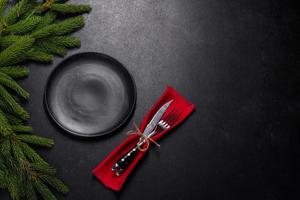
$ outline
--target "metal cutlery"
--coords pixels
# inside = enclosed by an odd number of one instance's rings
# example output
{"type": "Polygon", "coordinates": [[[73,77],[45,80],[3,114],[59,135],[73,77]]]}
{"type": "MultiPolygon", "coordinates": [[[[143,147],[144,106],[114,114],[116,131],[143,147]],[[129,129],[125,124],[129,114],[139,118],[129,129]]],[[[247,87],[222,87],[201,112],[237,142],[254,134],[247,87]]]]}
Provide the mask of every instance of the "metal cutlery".
{"type": "MultiPolygon", "coordinates": [[[[124,172],[135,157],[136,156],[138,151],[139,151],[140,146],[141,146],[146,142],[143,140],[141,141],[139,141],[135,147],[129,151],[123,156],[113,165],[112,170],[113,171],[115,172],[117,176],[119,176],[124,172]]],[[[143,134],[146,138],[147,137],[151,134],[151,135],[155,134],[153,132],[160,120],[170,105],[173,101],[172,99],[171,101],[169,101],[162,106],[160,108],[155,114],[145,128],[143,134]]]]}
{"type": "Polygon", "coordinates": [[[179,112],[174,109],[167,115],[169,116],[166,116],[166,118],[159,121],[154,131],[151,132],[148,137],[150,138],[151,137],[155,134],[159,133],[165,130],[170,128],[175,122],[179,116],[180,114],[180,112],[179,112]]]}
{"type": "MultiPolygon", "coordinates": [[[[161,119],[172,102],[174,100],[171,100],[163,105],[157,112],[152,119],[148,124],[145,129],[143,134],[147,137],[150,138],[159,133],[165,130],[170,128],[173,125],[180,115],[180,112],[179,112],[174,109],[163,119],[161,119]]],[[[143,141],[138,142],[136,146],[119,159],[113,166],[112,169],[116,174],[118,176],[122,175],[122,174],[127,168],[130,164],[137,154],[138,150],[139,152],[139,147],[145,144],[145,140],[141,140],[143,141]]]]}

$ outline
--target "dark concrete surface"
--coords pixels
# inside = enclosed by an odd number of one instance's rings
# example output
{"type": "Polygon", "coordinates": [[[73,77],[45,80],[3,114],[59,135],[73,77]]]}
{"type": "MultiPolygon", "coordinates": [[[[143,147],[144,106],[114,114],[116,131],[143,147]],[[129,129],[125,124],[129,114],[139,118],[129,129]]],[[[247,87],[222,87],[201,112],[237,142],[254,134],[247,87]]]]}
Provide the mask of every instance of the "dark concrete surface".
{"type": "MultiPolygon", "coordinates": [[[[25,106],[32,116],[31,123],[38,134],[54,138],[57,144],[50,150],[40,149],[46,160],[58,168],[59,175],[72,189],[67,196],[58,195],[59,199],[78,200],[140,200],[174,199],[259,200],[300,199],[295,196],[300,182],[299,164],[295,161],[300,155],[298,129],[296,125],[299,121],[300,101],[299,44],[297,40],[299,36],[299,8],[291,1],[267,0],[246,0],[240,1],[214,0],[78,0],[73,2],[91,3],[93,9],[90,15],[86,15],[86,27],[75,34],[82,39],[82,48],[69,52],[68,56],[78,52],[93,51],[105,53],[117,59],[126,66],[136,80],[138,97],[137,106],[132,118],[121,130],[107,137],[88,140],[83,140],[66,134],[52,123],[46,112],[43,102],[44,87],[49,74],[62,59],[57,57],[52,65],[32,64],[30,77],[22,81],[23,86],[31,92],[31,99],[25,106]],[[132,175],[121,193],[116,193],[107,189],[92,176],[91,171],[108,153],[126,137],[124,133],[132,127],[133,122],[140,122],[143,116],[165,89],[166,85],[171,85],[198,107],[195,113],[181,126],[160,142],[161,148],[153,148],[132,175]]],[[[0,191],[0,199],[8,199],[6,191],[0,191]]]]}

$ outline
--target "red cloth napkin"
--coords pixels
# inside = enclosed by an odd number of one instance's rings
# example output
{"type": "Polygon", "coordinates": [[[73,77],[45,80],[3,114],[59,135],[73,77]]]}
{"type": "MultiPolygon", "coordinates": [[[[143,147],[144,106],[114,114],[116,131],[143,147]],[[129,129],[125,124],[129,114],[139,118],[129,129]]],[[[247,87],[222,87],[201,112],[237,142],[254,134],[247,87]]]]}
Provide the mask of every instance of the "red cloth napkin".
{"type": "MultiPolygon", "coordinates": [[[[95,177],[107,187],[113,190],[118,191],[121,189],[127,178],[132,171],[136,165],[142,158],[147,151],[139,151],[135,158],[121,176],[117,176],[112,170],[112,166],[127,152],[136,145],[139,139],[139,135],[130,135],[118,146],[92,171],[95,177]]],[[[158,109],[164,104],[169,101],[173,99],[174,100],[168,109],[165,114],[166,115],[174,108],[182,113],[177,120],[171,128],[167,129],[156,135],[152,139],[156,141],[179,124],[186,118],[188,117],[195,108],[195,106],[189,102],[178,93],[172,87],[168,86],[164,93],[149,111],[144,118],[140,126],[140,130],[143,131],[148,123],[152,118],[158,109]]]]}

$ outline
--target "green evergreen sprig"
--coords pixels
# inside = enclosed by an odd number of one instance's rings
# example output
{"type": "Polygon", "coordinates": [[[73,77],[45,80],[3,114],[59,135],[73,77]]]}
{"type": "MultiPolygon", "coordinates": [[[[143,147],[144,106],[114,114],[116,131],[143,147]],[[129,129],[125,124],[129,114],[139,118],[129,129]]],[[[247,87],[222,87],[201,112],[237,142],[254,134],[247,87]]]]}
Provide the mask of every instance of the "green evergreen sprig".
{"type": "Polygon", "coordinates": [[[4,73],[0,72],[0,84],[1,84],[6,87],[12,89],[10,90],[14,90],[17,94],[25,99],[28,99],[29,97],[29,93],[22,88],[17,82],[8,75],[4,73]]]}
{"type": "Polygon", "coordinates": [[[4,137],[11,135],[13,132],[10,126],[9,125],[9,124],[6,117],[5,118],[5,114],[0,110],[0,134],[4,137]]]}
{"type": "Polygon", "coordinates": [[[90,12],[91,8],[89,5],[79,5],[69,4],[57,3],[53,3],[50,8],[50,10],[63,14],[81,14],[83,13],[90,12]]]}
{"type": "Polygon", "coordinates": [[[2,20],[5,9],[8,3],[8,0],[1,0],[0,3],[0,19],[2,20]]]}
{"type": "Polygon", "coordinates": [[[6,32],[9,32],[15,34],[22,34],[27,33],[36,27],[41,21],[41,17],[37,16],[32,16],[28,18],[27,18],[16,23],[12,25],[7,27],[6,32]]]}
{"type": "Polygon", "coordinates": [[[77,17],[72,17],[67,19],[60,22],[54,23],[37,30],[32,33],[31,35],[33,38],[38,39],[46,37],[50,35],[63,35],[71,33],[76,30],[83,27],[84,25],[84,18],[81,16],[75,16],[77,17]]]}
{"type": "Polygon", "coordinates": [[[9,66],[5,67],[0,67],[0,72],[4,73],[11,77],[12,78],[20,78],[25,77],[29,75],[29,69],[28,67],[16,66],[9,66]]]}
{"type": "Polygon", "coordinates": [[[42,146],[48,147],[52,147],[54,145],[54,141],[51,139],[39,136],[33,135],[24,134],[20,134],[19,136],[18,134],[18,137],[21,141],[31,144],[42,146]]]}
{"type": "Polygon", "coordinates": [[[13,131],[13,132],[18,133],[32,133],[32,129],[33,130],[31,126],[25,125],[11,125],[11,127],[13,131]]]}
{"type": "Polygon", "coordinates": [[[44,175],[40,177],[42,178],[41,179],[49,185],[58,191],[64,194],[67,194],[65,193],[69,192],[69,188],[59,179],[53,176],[49,175],[44,175]]]}
{"type": "Polygon", "coordinates": [[[30,145],[35,145],[47,147],[52,147],[55,142],[51,139],[35,135],[34,136],[32,128],[26,122],[30,117],[21,104],[19,98],[27,99],[30,95],[18,83],[15,79],[29,76],[29,67],[24,67],[24,63],[30,60],[41,62],[49,62],[53,60],[53,55],[57,55],[62,56],[66,54],[68,49],[80,46],[80,40],[76,37],[70,36],[71,33],[84,26],[84,18],[78,14],[88,13],[91,9],[89,5],[81,5],[67,4],[62,0],[44,0],[43,2],[35,0],[17,0],[13,1],[5,0],[0,0],[0,187],[8,190],[10,195],[13,200],[37,200],[39,196],[46,200],[55,200],[56,198],[50,188],[62,193],[66,193],[70,190],[61,180],[56,177],[56,169],[47,163],[30,145]]]}
{"type": "Polygon", "coordinates": [[[7,35],[5,36],[0,37],[0,45],[2,49],[6,49],[7,47],[11,45],[17,41],[22,37],[24,36],[16,35],[7,35]]]}
{"type": "Polygon", "coordinates": [[[19,117],[20,119],[25,120],[29,119],[29,115],[20,104],[16,101],[15,100],[9,92],[0,84],[0,97],[2,100],[2,101],[6,103],[8,109],[12,110],[13,114],[19,117]]]}
{"type": "Polygon", "coordinates": [[[8,47],[0,53],[0,66],[4,66],[13,65],[20,62],[24,61],[25,55],[26,53],[34,43],[34,38],[33,38],[29,36],[26,36],[19,38],[17,41],[8,47]]]}
{"type": "Polygon", "coordinates": [[[29,0],[20,0],[12,7],[4,18],[5,24],[9,25],[14,23],[27,11],[28,1],[29,0]]]}

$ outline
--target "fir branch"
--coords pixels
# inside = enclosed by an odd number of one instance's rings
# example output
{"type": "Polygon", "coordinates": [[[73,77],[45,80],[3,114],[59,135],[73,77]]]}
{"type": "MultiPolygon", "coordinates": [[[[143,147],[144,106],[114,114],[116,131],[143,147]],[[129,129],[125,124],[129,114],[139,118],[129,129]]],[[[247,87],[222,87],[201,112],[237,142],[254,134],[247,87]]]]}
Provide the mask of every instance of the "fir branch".
{"type": "Polygon", "coordinates": [[[45,163],[44,159],[38,154],[37,153],[37,152],[28,145],[26,143],[22,143],[21,146],[22,149],[26,157],[32,162],[45,163]]]}
{"type": "Polygon", "coordinates": [[[17,117],[10,113],[13,113],[13,110],[6,106],[6,108],[10,110],[9,113],[5,113],[5,117],[6,117],[10,125],[18,125],[22,124],[22,120],[21,119],[17,117]]]}
{"type": "Polygon", "coordinates": [[[8,190],[12,199],[17,200],[19,200],[21,197],[21,193],[20,184],[19,180],[20,180],[16,173],[11,173],[9,176],[8,186],[8,190]]]}
{"type": "Polygon", "coordinates": [[[32,37],[28,36],[23,36],[25,37],[22,37],[17,41],[4,50],[0,52],[0,66],[6,66],[15,64],[24,60],[25,56],[25,54],[33,44],[34,43],[34,39],[32,37]]]}
{"type": "Polygon", "coordinates": [[[8,137],[4,138],[3,138],[0,144],[1,144],[0,147],[1,152],[4,156],[9,157],[9,156],[11,152],[11,147],[10,138],[8,137]]]}
{"type": "Polygon", "coordinates": [[[57,200],[57,199],[45,184],[44,184],[39,180],[38,179],[34,181],[34,185],[36,189],[41,195],[45,200],[57,200]]]}
{"type": "Polygon", "coordinates": [[[17,132],[18,134],[18,132],[25,133],[32,133],[32,128],[31,126],[23,125],[11,125],[11,128],[13,132],[17,132]]]}
{"type": "Polygon", "coordinates": [[[46,26],[51,24],[55,19],[56,18],[56,14],[52,12],[48,12],[43,15],[45,16],[42,16],[42,18],[41,22],[37,25],[36,30],[38,30],[46,26]]]}
{"type": "Polygon", "coordinates": [[[8,108],[6,104],[3,100],[2,102],[2,99],[0,99],[0,109],[2,109],[2,111],[4,114],[9,113],[13,112],[12,111],[9,107],[8,108]]]}
{"type": "Polygon", "coordinates": [[[48,164],[44,162],[40,162],[42,163],[31,163],[32,170],[33,168],[36,171],[40,172],[44,174],[51,175],[55,175],[56,173],[56,169],[51,166],[48,164]]]}
{"type": "Polygon", "coordinates": [[[12,134],[13,132],[6,118],[4,112],[3,114],[2,110],[0,110],[0,136],[1,134],[4,138],[5,137],[12,134]]]}
{"type": "Polygon", "coordinates": [[[9,123],[9,121],[6,115],[13,112],[13,110],[9,107],[7,105],[4,101],[3,102],[1,98],[0,101],[0,109],[2,110],[3,114],[7,120],[9,123]]]}
{"type": "Polygon", "coordinates": [[[54,37],[50,37],[46,39],[45,40],[45,41],[50,42],[58,46],[62,46],[68,48],[79,47],[80,45],[80,41],[77,37],[69,36],[52,36],[54,37]]]}
{"type": "Polygon", "coordinates": [[[0,170],[4,173],[5,173],[7,172],[7,168],[5,164],[5,160],[3,156],[3,154],[2,156],[0,152],[0,170]]]}
{"type": "Polygon", "coordinates": [[[7,187],[6,178],[6,174],[5,176],[4,170],[3,172],[0,168],[0,188],[2,188],[2,189],[6,187],[7,187]]]}
{"type": "Polygon", "coordinates": [[[40,50],[36,48],[34,48],[30,49],[27,53],[26,51],[26,57],[29,59],[40,62],[51,62],[53,59],[53,55],[47,53],[40,50]]]}
{"type": "Polygon", "coordinates": [[[44,137],[33,135],[25,134],[21,134],[17,136],[19,137],[18,138],[22,141],[27,143],[36,145],[40,146],[51,147],[54,145],[54,141],[55,140],[44,137]]]}
{"type": "Polygon", "coordinates": [[[48,54],[55,54],[61,56],[65,55],[67,50],[66,48],[62,47],[52,43],[51,41],[43,40],[42,40],[38,42],[35,47],[48,54]]]}
{"type": "Polygon", "coordinates": [[[0,86],[0,97],[2,97],[2,100],[9,106],[12,111],[22,119],[25,120],[29,118],[29,114],[24,110],[22,106],[21,107],[7,91],[1,84],[0,86]]]}
{"type": "Polygon", "coordinates": [[[2,48],[3,49],[4,49],[11,45],[17,41],[22,37],[24,36],[14,35],[7,35],[5,36],[0,37],[0,45],[2,48]]]}
{"type": "Polygon", "coordinates": [[[69,192],[69,188],[59,179],[53,176],[45,175],[40,176],[41,179],[49,185],[58,191],[64,194],[68,193],[69,192]]]}
{"type": "Polygon", "coordinates": [[[78,16],[76,17],[72,17],[57,23],[52,24],[38,30],[34,31],[31,35],[33,38],[37,39],[46,37],[50,35],[61,35],[68,34],[84,26],[84,19],[82,16],[78,16]]]}
{"type": "Polygon", "coordinates": [[[0,0],[0,21],[2,21],[2,17],[7,6],[8,2],[8,0],[0,0]]]}
{"type": "Polygon", "coordinates": [[[53,30],[54,35],[63,35],[71,33],[76,30],[83,27],[84,25],[84,17],[82,16],[78,16],[76,17],[72,17],[62,21],[55,24],[55,28],[53,30]]]}
{"type": "Polygon", "coordinates": [[[49,54],[55,54],[61,56],[65,55],[67,51],[67,48],[72,48],[81,46],[80,45],[80,41],[78,38],[70,36],[54,36],[42,40],[38,40],[35,45],[35,47],[49,54]]]}
{"type": "Polygon", "coordinates": [[[27,183],[26,194],[26,198],[29,200],[36,200],[38,199],[37,196],[36,192],[31,182],[29,183],[27,183]]]}
{"type": "Polygon", "coordinates": [[[25,99],[28,99],[29,97],[29,93],[26,91],[9,76],[7,74],[0,72],[0,84],[1,84],[13,90],[18,94],[25,99]]]}
{"type": "Polygon", "coordinates": [[[5,187],[8,189],[12,199],[17,200],[21,199],[36,200],[37,198],[36,192],[39,192],[45,200],[55,200],[56,198],[48,188],[46,184],[54,188],[63,193],[67,192],[68,188],[58,179],[54,177],[56,170],[45,162],[39,154],[26,143],[35,144],[45,146],[53,146],[53,140],[46,138],[25,134],[32,132],[31,127],[26,125],[23,121],[29,118],[28,113],[20,105],[18,96],[10,93],[12,89],[22,96],[27,97],[27,92],[20,87],[13,79],[27,76],[29,72],[28,68],[24,68],[14,65],[29,59],[37,61],[50,61],[54,58],[52,54],[64,55],[67,49],[80,46],[80,42],[78,38],[65,36],[84,26],[83,17],[60,18],[55,21],[56,17],[56,13],[61,14],[76,14],[90,11],[90,6],[80,5],[67,5],[63,4],[64,0],[45,0],[44,2],[33,0],[20,0],[12,1],[12,6],[8,7],[8,11],[4,17],[6,6],[9,0],[0,0],[0,108],[0,187],[5,187]],[[32,166],[26,159],[33,162],[32,166]],[[24,133],[17,136],[16,133],[24,133]]]}
{"type": "Polygon", "coordinates": [[[32,16],[28,18],[27,18],[16,23],[7,27],[6,31],[11,33],[18,34],[22,34],[27,33],[36,27],[41,21],[41,17],[37,16],[32,16]]]}
{"type": "Polygon", "coordinates": [[[0,109],[2,109],[3,114],[4,112],[5,117],[10,125],[19,125],[23,123],[22,119],[21,119],[16,116],[14,116],[15,112],[14,109],[5,102],[0,97],[0,109]]]}
{"type": "Polygon", "coordinates": [[[13,6],[7,14],[4,19],[7,24],[9,25],[14,23],[25,13],[27,4],[28,2],[28,0],[21,0],[13,6]]]}
{"type": "Polygon", "coordinates": [[[29,69],[28,67],[14,66],[10,66],[6,67],[0,67],[0,72],[2,72],[8,75],[13,78],[20,78],[25,77],[29,75],[29,69]]]}
{"type": "Polygon", "coordinates": [[[11,146],[12,146],[12,151],[14,156],[18,162],[26,160],[26,158],[23,152],[21,147],[20,146],[18,141],[14,141],[16,142],[13,142],[11,146]]]}
{"type": "Polygon", "coordinates": [[[41,0],[28,0],[26,8],[26,10],[22,16],[22,19],[25,19],[34,15],[35,14],[37,14],[34,11],[36,7],[40,4],[38,1],[43,1],[41,0]]]}
{"type": "Polygon", "coordinates": [[[91,7],[88,5],[79,5],[69,4],[57,3],[53,3],[50,8],[50,10],[63,14],[80,14],[87,13],[91,11],[91,7]]]}

